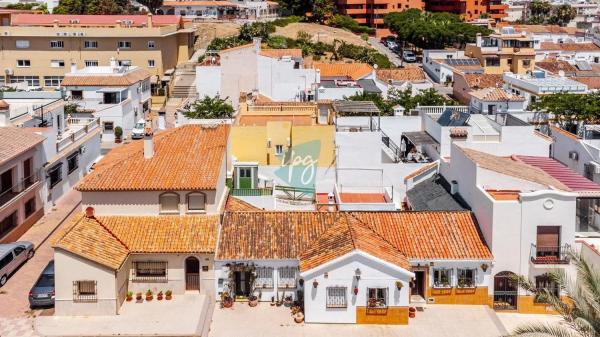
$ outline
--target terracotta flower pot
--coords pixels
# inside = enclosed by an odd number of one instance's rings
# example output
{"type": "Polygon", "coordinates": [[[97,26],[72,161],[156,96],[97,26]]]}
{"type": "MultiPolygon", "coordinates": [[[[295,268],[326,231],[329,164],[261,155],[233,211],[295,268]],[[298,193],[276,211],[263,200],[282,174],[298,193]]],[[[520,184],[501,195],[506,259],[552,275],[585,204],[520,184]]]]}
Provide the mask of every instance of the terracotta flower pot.
{"type": "Polygon", "coordinates": [[[126,299],[127,302],[131,302],[133,300],[133,296],[127,296],[126,299]]]}
{"type": "Polygon", "coordinates": [[[294,315],[294,321],[297,323],[302,323],[304,320],[304,314],[301,312],[299,312],[294,315]]]}
{"type": "Polygon", "coordinates": [[[153,296],[151,295],[145,297],[146,301],[152,301],[153,300],[153,296]]]}
{"type": "Polygon", "coordinates": [[[159,294],[158,296],[157,294],[157,300],[159,300],[159,301],[163,299],[163,295],[159,294]]]}
{"type": "Polygon", "coordinates": [[[250,300],[248,303],[250,307],[256,307],[258,304],[258,299],[254,300],[250,300]]]}
{"type": "Polygon", "coordinates": [[[172,295],[165,295],[165,299],[167,300],[171,300],[172,299],[172,295]]]}
{"type": "Polygon", "coordinates": [[[415,312],[409,312],[409,318],[415,318],[416,314],[415,312]]]}

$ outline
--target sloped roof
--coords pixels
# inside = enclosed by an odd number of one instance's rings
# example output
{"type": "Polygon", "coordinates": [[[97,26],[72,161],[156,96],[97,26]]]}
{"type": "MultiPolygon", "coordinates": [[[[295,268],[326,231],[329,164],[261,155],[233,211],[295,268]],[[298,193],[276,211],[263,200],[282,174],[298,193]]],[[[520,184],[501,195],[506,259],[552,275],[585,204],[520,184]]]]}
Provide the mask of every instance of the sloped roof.
{"type": "Polygon", "coordinates": [[[566,42],[562,43],[546,42],[540,42],[540,50],[550,50],[573,51],[581,51],[579,52],[588,51],[596,51],[600,52],[600,48],[595,44],[591,42],[574,43],[566,42]]]}
{"type": "MultiPolygon", "coordinates": [[[[59,25],[73,25],[73,20],[79,20],[78,25],[84,26],[89,25],[106,26],[115,25],[119,21],[129,20],[132,21],[131,26],[142,26],[147,24],[148,15],[70,15],[48,14],[17,14],[12,17],[11,22],[11,26],[30,25],[53,25],[57,21],[59,25]]],[[[179,24],[181,20],[181,16],[171,15],[154,15],[152,18],[152,24],[158,26],[179,24]]]]}
{"type": "Polygon", "coordinates": [[[407,198],[412,210],[417,211],[459,211],[466,210],[443,185],[444,183],[443,178],[439,176],[434,176],[417,184],[406,192],[407,198]]]}
{"type": "Polygon", "coordinates": [[[152,76],[146,69],[139,68],[122,75],[108,74],[104,75],[96,74],[76,75],[66,74],[60,86],[124,86],[126,87],[148,79],[152,76]]]}
{"type": "Polygon", "coordinates": [[[483,101],[499,102],[500,101],[504,102],[509,101],[521,101],[521,102],[525,101],[525,98],[515,94],[508,92],[501,88],[493,87],[470,91],[469,93],[470,95],[483,101]]]}
{"type": "Polygon", "coordinates": [[[211,253],[215,252],[219,216],[181,216],[177,215],[145,216],[81,216],[75,218],[72,223],[63,231],[58,233],[53,239],[55,248],[59,248],[112,269],[119,269],[130,253],[211,253]]]}
{"type": "Polygon", "coordinates": [[[45,137],[29,131],[23,128],[11,127],[0,127],[0,164],[6,163],[8,161],[31,149],[45,140],[45,137]]]}
{"type": "Polygon", "coordinates": [[[276,212],[227,212],[222,225],[220,237],[228,239],[219,241],[216,259],[222,260],[289,259],[300,259],[302,270],[309,269],[336,258],[356,249],[398,265],[405,266],[405,259],[492,259],[491,254],[479,232],[475,217],[468,211],[452,212],[276,212]]]}
{"type": "Polygon", "coordinates": [[[570,188],[558,180],[548,174],[539,168],[527,164],[507,157],[501,157],[471,149],[458,147],[465,155],[479,166],[485,169],[499,173],[539,184],[547,187],[548,188],[556,188],[565,191],[570,191],[570,188]]]}
{"type": "Polygon", "coordinates": [[[470,88],[483,88],[496,87],[504,82],[502,74],[464,74],[465,81],[470,88]]]}
{"type": "Polygon", "coordinates": [[[226,202],[225,207],[225,211],[258,211],[262,210],[259,208],[254,206],[247,202],[235,197],[231,195],[229,195],[226,202]]]}
{"type": "Polygon", "coordinates": [[[218,7],[238,7],[238,5],[234,3],[228,1],[216,0],[209,1],[164,1],[162,6],[167,7],[182,7],[195,6],[218,7]]]}
{"type": "Polygon", "coordinates": [[[537,61],[535,64],[536,67],[547,71],[553,74],[558,74],[559,71],[563,71],[568,74],[570,73],[573,74],[577,72],[577,68],[569,63],[565,61],[559,60],[544,60],[542,61],[537,61]]]}
{"type": "Polygon", "coordinates": [[[311,244],[309,248],[300,255],[300,271],[304,271],[309,270],[352,252],[358,250],[408,270],[410,267],[408,260],[399,250],[374,231],[366,224],[350,216],[340,216],[337,221],[322,234],[316,241],[311,244]]]}
{"type": "Polygon", "coordinates": [[[143,141],[138,141],[123,145],[120,149],[109,152],[83,180],[75,188],[80,191],[133,191],[152,190],[156,191],[193,190],[216,189],[225,153],[230,126],[225,124],[215,126],[197,125],[186,125],[165,131],[154,136],[154,154],[152,158],[145,159],[143,141]]]}
{"type": "Polygon", "coordinates": [[[600,191],[600,185],[582,176],[556,160],[552,158],[537,156],[527,156],[519,155],[515,157],[520,161],[521,161],[527,164],[538,168],[562,183],[569,188],[569,190],[577,192],[585,192],[600,191]]]}
{"type": "Polygon", "coordinates": [[[424,71],[418,67],[409,67],[407,68],[385,69],[377,69],[376,72],[377,79],[387,82],[390,81],[420,81],[426,79],[424,71]]]}
{"type": "Polygon", "coordinates": [[[358,80],[371,74],[374,68],[370,65],[365,63],[314,63],[313,67],[320,70],[320,74],[321,78],[330,77],[347,77],[353,80],[358,80]]]}

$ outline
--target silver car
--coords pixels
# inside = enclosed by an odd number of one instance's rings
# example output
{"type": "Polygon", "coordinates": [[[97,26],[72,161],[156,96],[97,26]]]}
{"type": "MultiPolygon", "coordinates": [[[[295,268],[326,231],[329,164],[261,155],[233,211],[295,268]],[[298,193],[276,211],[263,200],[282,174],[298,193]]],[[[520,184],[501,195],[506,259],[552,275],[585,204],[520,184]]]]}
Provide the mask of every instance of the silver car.
{"type": "Polygon", "coordinates": [[[33,243],[25,241],[20,241],[7,244],[0,244],[0,288],[7,282],[9,276],[20,266],[34,256],[34,247],[33,243]]]}

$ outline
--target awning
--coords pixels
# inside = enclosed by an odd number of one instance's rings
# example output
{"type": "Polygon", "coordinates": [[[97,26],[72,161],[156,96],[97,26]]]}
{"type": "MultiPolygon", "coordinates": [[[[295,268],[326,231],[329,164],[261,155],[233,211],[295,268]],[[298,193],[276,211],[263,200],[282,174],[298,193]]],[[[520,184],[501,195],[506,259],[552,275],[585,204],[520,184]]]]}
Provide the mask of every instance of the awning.
{"type": "Polygon", "coordinates": [[[104,93],[121,92],[125,91],[129,88],[125,87],[107,87],[97,90],[96,92],[100,93],[104,93]]]}
{"type": "Polygon", "coordinates": [[[171,80],[171,76],[163,76],[161,79],[161,81],[165,81],[166,82],[171,80]]]}
{"type": "Polygon", "coordinates": [[[406,132],[402,134],[402,136],[407,138],[409,142],[413,144],[414,146],[419,147],[425,145],[435,145],[439,143],[427,133],[424,131],[419,131],[417,132],[406,132]]]}

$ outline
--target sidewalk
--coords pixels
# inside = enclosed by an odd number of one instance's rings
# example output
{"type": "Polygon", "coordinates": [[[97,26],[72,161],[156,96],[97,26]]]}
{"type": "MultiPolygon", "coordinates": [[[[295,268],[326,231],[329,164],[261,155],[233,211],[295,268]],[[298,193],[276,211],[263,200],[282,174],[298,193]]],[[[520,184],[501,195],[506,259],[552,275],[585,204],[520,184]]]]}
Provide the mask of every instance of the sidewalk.
{"type": "Polygon", "coordinates": [[[31,311],[29,307],[28,298],[29,291],[39,276],[43,269],[53,257],[53,250],[49,242],[49,238],[62,226],[68,224],[70,217],[78,212],[81,199],[81,193],[77,191],[72,190],[57,201],[56,206],[45,215],[28,230],[19,240],[33,242],[35,246],[36,252],[34,257],[23,265],[9,278],[7,283],[0,290],[0,317],[7,318],[27,317],[37,314],[39,310],[31,311]]]}

